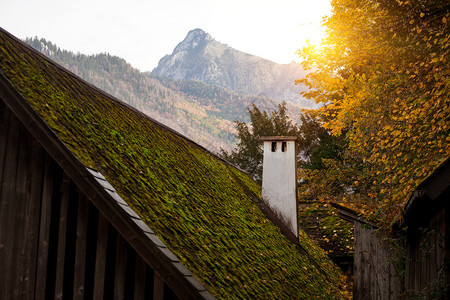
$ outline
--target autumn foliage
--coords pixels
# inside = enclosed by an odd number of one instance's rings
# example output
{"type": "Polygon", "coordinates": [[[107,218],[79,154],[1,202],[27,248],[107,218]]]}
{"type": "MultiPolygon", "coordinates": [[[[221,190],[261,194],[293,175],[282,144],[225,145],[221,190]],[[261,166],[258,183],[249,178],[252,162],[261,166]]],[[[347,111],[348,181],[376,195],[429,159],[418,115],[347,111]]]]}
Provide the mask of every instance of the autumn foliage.
{"type": "Polygon", "coordinates": [[[449,30],[450,14],[450,5],[448,1],[425,0],[413,1],[370,0],[332,0],[332,14],[323,20],[328,34],[320,46],[310,45],[298,51],[305,66],[311,70],[308,76],[298,81],[307,84],[311,90],[305,96],[324,105],[314,113],[334,135],[344,137],[348,143],[340,158],[323,161],[327,168],[320,170],[302,170],[301,175],[311,185],[302,191],[304,197],[313,197],[317,199],[343,201],[357,205],[366,216],[377,220],[387,228],[401,217],[402,209],[410,194],[443,160],[450,156],[450,85],[449,66],[450,34],[449,30]]]}

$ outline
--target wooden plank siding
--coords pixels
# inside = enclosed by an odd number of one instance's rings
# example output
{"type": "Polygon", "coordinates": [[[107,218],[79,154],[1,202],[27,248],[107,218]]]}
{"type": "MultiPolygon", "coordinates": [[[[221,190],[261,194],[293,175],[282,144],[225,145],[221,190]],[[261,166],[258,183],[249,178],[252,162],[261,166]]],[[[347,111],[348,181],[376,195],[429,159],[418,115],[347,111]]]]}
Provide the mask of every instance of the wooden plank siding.
{"type": "Polygon", "coordinates": [[[354,278],[353,295],[354,299],[398,299],[402,291],[402,286],[401,281],[395,272],[391,259],[388,247],[382,242],[378,238],[375,231],[367,225],[355,220],[354,225],[355,248],[354,249],[354,278]]]}
{"type": "Polygon", "coordinates": [[[448,288],[449,283],[448,270],[448,237],[447,231],[449,220],[448,208],[444,208],[439,211],[425,223],[415,225],[417,226],[410,225],[408,229],[407,244],[405,289],[407,294],[417,296],[421,296],[436,299],[442,299],[446,296],[445,292],[448,288]]]}
{"type": "Polygon", "coordinates": [[[406,207],[404,227],[407,228],[407,240],[405,266],[405,293],[407,297],[417,299],[450,299],[450,185],[450,159],[447,159],[426,179],[418,186],[410,198],[406,207]]]}
{"type": "Polygon", "coordinates": [[[354,224],[355,251],[354,258],[354,299],[450,299],[450,164],[450,159],[446,159],[431,175],[420,184],[412,194],[406,205],[403,220],[395,225],[394,229],[398,236],[397,244],[391,253],[389,249],[376,234],[376,224],[364,219],[354,211],[338,204],[334,203],[340,217],[354,224]],[[399,275],[395,273],[394,265],[404,268],[399,275]],[[391,254],[396,252],[397,257],[393,259],[391,254]],[[400,253],[397,247],[403,247],[400,253]]]}
{"type": "Polygon", "coordinates": [[[0,299],[45,299],[49,298],[100,299],[152,299],[155,292],[163,299],[173,299],[177,297],[165,284],[154,288],[156,273],[119,233],[107,219],[90,201],[55,161],[40,145],[10,111],[0,98],[0,288],[0,299]]]}

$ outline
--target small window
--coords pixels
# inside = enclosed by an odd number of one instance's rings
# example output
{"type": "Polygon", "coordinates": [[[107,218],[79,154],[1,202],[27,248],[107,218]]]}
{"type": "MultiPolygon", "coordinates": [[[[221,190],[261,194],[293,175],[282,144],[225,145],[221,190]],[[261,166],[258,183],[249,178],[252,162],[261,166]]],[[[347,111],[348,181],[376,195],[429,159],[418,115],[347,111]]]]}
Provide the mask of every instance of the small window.
{"type": "Polygon", "coordinates": [[[277,144],[276,142],[272,142],[271,146],[271,150],[272,152],[276,152],[277,144]]]}
{"type": "Polygon", "coordinates": [[[282,144],[282,152],[286,152],[287,147],[287,143],[283,141],[282,144]]]}

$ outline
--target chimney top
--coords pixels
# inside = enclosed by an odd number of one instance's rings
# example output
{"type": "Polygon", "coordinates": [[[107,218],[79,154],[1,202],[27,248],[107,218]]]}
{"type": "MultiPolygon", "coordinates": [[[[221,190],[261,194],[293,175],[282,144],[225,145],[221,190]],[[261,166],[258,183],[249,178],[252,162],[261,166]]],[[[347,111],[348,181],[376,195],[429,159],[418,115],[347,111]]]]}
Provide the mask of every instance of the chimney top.
{"type": "Polygon", "coordinates": [[[264,136],[259,138],[261,139],[259,140],[264,141],[296,141],[297,139],[297,137],[295,136],[264,136]]]}

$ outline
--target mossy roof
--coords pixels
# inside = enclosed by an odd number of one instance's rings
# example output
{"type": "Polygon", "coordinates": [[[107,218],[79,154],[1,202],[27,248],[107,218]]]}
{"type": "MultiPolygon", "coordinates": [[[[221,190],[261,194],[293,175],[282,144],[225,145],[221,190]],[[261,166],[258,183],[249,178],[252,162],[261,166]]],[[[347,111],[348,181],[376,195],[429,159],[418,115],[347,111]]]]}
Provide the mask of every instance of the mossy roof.
{"type": "Polygon", "coordinates": [[[350,257],[354,256],[354,248],[353,225],[339,217],[337,209],[328,203],[316,202],[307,202],[299,205],[299,227],[303,230],[331,257],[337,258],[350,257]]]}
{"type": "Polygon", "coordinates": [[[297,249],[261,211],[255,203],[260,198],[260,187],[248,176],[196,144],[83,81],[0,29],[0,71],[29,104],[43,119],[59,138],[85,166],[100,171],[128,204],[167,245],[215,297],[230,299],[235,298],[314,299],[318,298],[333,299],[342,297],[339,285],[342,279],[341,274],[319,247],[301,231],[299,242],[301,250],[297,249]]]}

